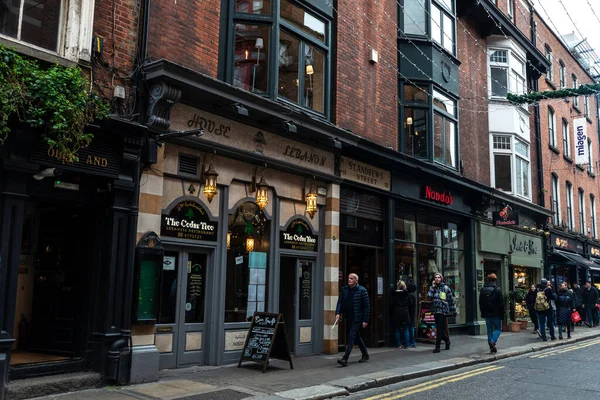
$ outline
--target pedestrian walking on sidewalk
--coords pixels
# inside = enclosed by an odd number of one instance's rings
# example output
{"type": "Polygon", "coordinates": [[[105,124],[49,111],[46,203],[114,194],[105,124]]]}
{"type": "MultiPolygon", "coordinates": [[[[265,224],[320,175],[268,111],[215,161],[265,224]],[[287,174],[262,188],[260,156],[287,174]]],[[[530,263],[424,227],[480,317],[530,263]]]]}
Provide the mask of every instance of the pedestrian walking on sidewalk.
{"type": "Polygon", "coordinates": [[[555,300],[556,295],[552,289],[552,287],[547,285],[548,281],[543,278],[538,286],[538,292],[536,295],[536,299],[535,308],[538,314],[538,320],[539,328],[537,332],[540,337],[543,341],[547,341],[546,328],[546,324],[548,324],[551,340],[556,340],[554,325],[554,312],[551,306],[551,301],[555,300]]]}
{"type": "Polygon", "coordinates": [[[435,273],[433,283],[427,294],[428,299],[432,302],[432,306],[431,311],[434,315],[436,330],[436,341],[434,353],[439,353],[442,339],[445,343],[445,350],[450,350],[450,342],[447,321],[447,317],[456,315],[456,307],[454,297],[451,288],[443,282],[443,276],[439,273],[435,273]]]}
{"type": "Polygon", "coordinates": [[[487,277],[487,281],[481,289],[479,297],[479,304],[481,315],[486,322],[488,342],[491,353],[497,353],[497,342],[500,336],[502,328],[502,319],[504,315],[504,301],[501,289],[496,285],[497,277],[495,273],[490,273],[487,277]]]}
{"type": "Polygon", "coordinates": [[[562,333],[566,325],[567,337],[569,340],[571,337],[571,314],[576,310],[573,306],[573,302],[572,297],[568,294],[568,290],[566,286],[562,287],[562,285],[556,298],[557,314],[557,320],[559,335],[559,339],[563,339],[562,333]]]}
{"type": "Polygon", "coordinates": [[[539,328],[538,323],[537,312],[535,309],[535,302],[537,291],[536,286],[532,284],[530,287],[530,289],[526,295],[525,299],[529,315],[533,324],[534,324],[534,329],[533,334],[536,334],[539,328]]]}
{"type": "Polygon", "coordinates": [[[587,325],[590,327],[598,325],[598,318],[597,314],[596,305],[598,303],[599,295],[598,291],[595,287],[591,285],[591,281],[587,280],[585,286],[582,290],[582,296],[583,304],[582,306],[585,311],[587,325]]]}
{"type": "Polygon", "coordinates": [[[391,317],[395,332],[396,345],[398,349],[404,349],[408,347],[410,343],[409,328],[410,324],[409,305],[409,294],[404,281],[400,280],[397,284],[397,289],[392,294],[390,300],[390,305],[391,317]]]}
{"type": "Polygon", "coordinates": [[[415,339],[416,335],[416,311],[418,300],[416,291],[417,287],[410,278],[407,286],[407,290],[409,294],[409,314],[410,318],[409,335],[409,347],[416,348],[416,343],[415,339]]]}
{"type": "Polygon", "coordinates": [[[336,362],[343,366],[347,366],[348,360],[355,343],[359,346],[362,356],[358,363],[367,362],[370,358],[366,347],[360,335],[360,329],[368,326],[370,311],[370,303],[368,294],[366,288],[358,284],[358,274],[352,273],[348,275],[348,285],[343,287],[339,296],[336,308],[336,321],[340,321],[342,316],[345,318],[347,339],[347,346],[343,357],[336,362]]]}

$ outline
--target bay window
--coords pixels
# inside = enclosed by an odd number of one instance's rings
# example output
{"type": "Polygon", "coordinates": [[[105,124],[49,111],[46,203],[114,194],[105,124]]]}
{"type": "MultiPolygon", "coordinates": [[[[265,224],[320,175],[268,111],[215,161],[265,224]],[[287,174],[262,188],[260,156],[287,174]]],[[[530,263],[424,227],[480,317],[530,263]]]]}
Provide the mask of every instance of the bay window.
{"type": "Polygon", "coordinates": [[[431,3],[430,13],[431,19],[431,36],[432,40],[440,45],[451,54],[455,54],[455,25],[454,4],[454,0],[432,0],[431,3]]]}
{"type": "Polygon", "coordinates": [[[428,32],[427,27],[427,0],[403,0],[403,7],[399,7],[400,14],[398,20],[402,22],[402,32],[399,32],[400,36],[407,35],[427,36],[428,32]]]}
{"type": "Polygon", "coordinates": [[[508,93],[521,94],[526,94],[526,76],[525,61],[513,51],[502,49],[491,49],[488,51],[489,59],[489,77],[490,97],[495,97],[506,98],[508,93]]]}
{"type": "Polygon", "coordinates": [[[290,102],[318,113],[328,115],[329,47],[329,18],[304,8],[302,2],[293,2],[289,0],[269,1],[235,0],[233,12],[233,42],[232,61],[228,63],[227,76],[234,86],[256,93],[290,102]]]}
{"type": "Polygon", "coordinates": [[[403,152],[412,156],[435,162],[454,169],[458,168],[458,125],[456,100],[425,84],[417,86],[404,83],[401,91],[403,95],[402,99],[401,116],[402,126],[401,130],[400,147],[403,152]]]}
{"type": "Polygon", "coordinates": [[[511,135],[502,135],[494,134],[492,137],[492,167],[491,171],[493,184],[496,189],[511,193],[524,198],[530,199],[531,178],[530,177],[530,153],[529,144],[511,135]]]}

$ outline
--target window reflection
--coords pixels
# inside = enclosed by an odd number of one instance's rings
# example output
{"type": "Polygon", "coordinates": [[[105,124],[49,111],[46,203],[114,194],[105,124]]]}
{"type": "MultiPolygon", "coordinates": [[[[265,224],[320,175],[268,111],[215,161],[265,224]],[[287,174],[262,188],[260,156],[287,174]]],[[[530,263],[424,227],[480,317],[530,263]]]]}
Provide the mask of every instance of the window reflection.
{"type": "Polygon", "coordinates": [[[61,0],[44,0],[40,1],[32,0],[26,1],[21,8],[21,1],[17,0],[3,1],[0,7],[0,33],[51,51],[57,51],[59,34],[61,11],[61,0]],[[22,25],[19,32],[19,23],[22,25]]]}
{"type": "Polygon", "coordinates": [[[427,158],[428,153],[427,148],[428,127],[427,120],[427,109],[407,108],[404,109],[405,113],[404,130],[404,152],[414,157],[423,158],[427,158]]]}
{"type": "Polygon", "coordinates": [[[265,311],[267,306],[267,281],[269,260],[268,256],[270,245],[269,239],[270,231],[270,222],[256,204],[252,202],[245,202],[239,206],[229,218],[230,245],[227,251],[227,272],[225,306],[225,322],[241,322],[248,321],[255,311],[265,311]]]}
{"type": "Polygon", "coordinates": [[[324,53],[311,46],[306,45],[304,46],[305,58],[305,71],[304,96],[304,106],[308,107],[320,112],[324,111],[323,103],[324,75],[324,53]]]}
{"type": "Polygon", "coordinates": [[[235,11],[240,13],[263,14],[270,14],[271,2],[270,0],[236,0],[235,7],[235,11]]]}
{"type": "Polygon", "coordinates": [[[286,0],[281,1],[281,9],[280,13],[281,17],[307,33],[324,42],[325,40],[325,23],[310,14],[304,10],[294,5],[286,0]]]}
{"type": "Polygon", "coordinates": [[[299,61],[298,60],[299,55],[300,41],[296,38],[287,33],[282,31],[280,32],[279,55],[279,77],[278,81],[279,95],[294,102],[298,102],[299,79],[298,68],[299,61]]]}
{"type": "Polygon", "coordinates": [[[269,38],[269,27],[257,25],[235,24],[235,37],[233,82],[234,86],[239,87],[252,92],[267,92],[268,88],[268,60],[269,38]]]}

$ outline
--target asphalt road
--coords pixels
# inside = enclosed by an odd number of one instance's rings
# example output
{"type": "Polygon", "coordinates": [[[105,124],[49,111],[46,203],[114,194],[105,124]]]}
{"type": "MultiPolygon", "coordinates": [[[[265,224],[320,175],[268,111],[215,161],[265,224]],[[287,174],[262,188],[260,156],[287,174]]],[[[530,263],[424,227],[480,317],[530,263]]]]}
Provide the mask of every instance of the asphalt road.
{"type": "Polygon", "coordinates": [[[492,400],[503,399],[552,400],[556,399],[581,400],[600,399],[600,339],[594,339],[518,357],[472,367],[356,393],[344,399],[385,400],[405,399],[410,400],[423,399],[466,400],[485,399],[492,400]]]}

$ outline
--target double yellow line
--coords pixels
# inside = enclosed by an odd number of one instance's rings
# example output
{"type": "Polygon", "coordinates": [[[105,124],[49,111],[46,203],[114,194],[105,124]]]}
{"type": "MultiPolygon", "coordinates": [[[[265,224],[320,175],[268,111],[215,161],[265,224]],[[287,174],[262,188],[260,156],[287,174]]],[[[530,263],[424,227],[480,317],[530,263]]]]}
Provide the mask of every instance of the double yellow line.
{"type": "Polygon", "coordinates": [[[529,358],[539,358],[537,359],[545,358],[550,356],[559,354],[579,349],[595,345],[600,343],[600,338],[592,341],[569,346],[553,350],[543,353],[530,356],[529,358]]]}
{"type": "Polygon", "coordinates": [[[463,373],[449,376],[433,380],[398,390],[363,399],[366,400],[393,400],[401,398],[422,392],[431,390],[447,384],[470,378],[482,374],[498,370],[504,368],[503,366],[496,366],[494,365],[476,369],[463,373]]]}

